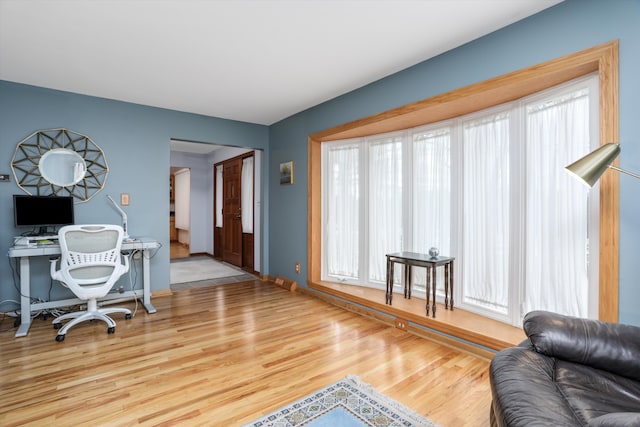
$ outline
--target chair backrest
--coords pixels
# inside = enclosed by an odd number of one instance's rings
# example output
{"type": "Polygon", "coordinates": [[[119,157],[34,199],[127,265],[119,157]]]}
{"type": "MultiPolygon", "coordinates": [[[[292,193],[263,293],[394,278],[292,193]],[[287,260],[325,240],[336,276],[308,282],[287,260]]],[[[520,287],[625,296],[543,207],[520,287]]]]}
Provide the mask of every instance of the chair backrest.
{"type": "Polygon", "coordinates": [[[108,224],[100,224],[98,225],[73,225],[62,227],[58,232],[61,251],[61,258],[60,269],[67,278],[73,280],[79,285],[89,285],[103,283],[110,279],[114,272],[119,272],[118,277],[129,269],[120,272],[122,265],[120,250],[124,233],[121,226],[108,224]]]}

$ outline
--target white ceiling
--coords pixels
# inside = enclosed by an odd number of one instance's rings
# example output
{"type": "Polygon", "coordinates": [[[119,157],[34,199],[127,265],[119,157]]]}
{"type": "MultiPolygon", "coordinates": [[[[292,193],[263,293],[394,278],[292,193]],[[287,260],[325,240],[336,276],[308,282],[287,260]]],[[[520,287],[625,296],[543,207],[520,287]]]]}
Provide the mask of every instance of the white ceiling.
{"type": "Polygon", "coordinates": [[[267,125],[435,56],[557,4],[562,0],[92,0],[0,0],[0,79],[158,107],[267,125]]]}
{"type": "Polygon", "coordinates": [[[199,143],[195,142],[183,141],[172,139],[170,142],[170,150],[173,151],[185,152],[195,154],[209,154],[218,149],[222,148],[223,146],[206,143],[199,143]]]}

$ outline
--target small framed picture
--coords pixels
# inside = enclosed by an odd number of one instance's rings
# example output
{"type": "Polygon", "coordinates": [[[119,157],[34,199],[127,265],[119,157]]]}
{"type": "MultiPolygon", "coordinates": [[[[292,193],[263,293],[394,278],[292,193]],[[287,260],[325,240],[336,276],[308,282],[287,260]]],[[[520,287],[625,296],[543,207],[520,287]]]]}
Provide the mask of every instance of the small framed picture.
{"type": "Polygon", "coordinates": [[[293,160],[288,162],[280,163],[280,184],[282,185],[293,184],[293,160]]]}

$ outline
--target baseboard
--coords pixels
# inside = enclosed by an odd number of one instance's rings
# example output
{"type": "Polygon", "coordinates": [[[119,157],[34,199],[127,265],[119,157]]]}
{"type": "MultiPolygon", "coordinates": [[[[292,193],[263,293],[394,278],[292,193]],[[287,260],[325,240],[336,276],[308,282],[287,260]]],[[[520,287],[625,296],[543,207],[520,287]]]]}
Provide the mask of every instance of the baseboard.
{"type": "Polygon", "coordinates": [[[478,347],[470,343],[465,342],[416,325],[394,316],[375,311],[360,305],[356,305],[340,299],[328,294],[304,287],[299,287],[299,292],[322,300],[330,304],[378,321],[390,326],[445,346],[490,361],[493,357],[495,352],[478,347]]]}
{"type": "Polygon", "coordinates": [[[205,252],[200,252],[196,253],[192,253],[191,252],[190,257],[199,256],[204,256],[211,257],[209,258],[215,259],[213,255],[209,253],[205,252]]]}
{"type": "Polygon", "coordinates": [[[294,281],[281,276],[277,276],[273,281],[274,284],[288,290],[292,292],[296,291],[297,286],[297,282],[294,281]]]}

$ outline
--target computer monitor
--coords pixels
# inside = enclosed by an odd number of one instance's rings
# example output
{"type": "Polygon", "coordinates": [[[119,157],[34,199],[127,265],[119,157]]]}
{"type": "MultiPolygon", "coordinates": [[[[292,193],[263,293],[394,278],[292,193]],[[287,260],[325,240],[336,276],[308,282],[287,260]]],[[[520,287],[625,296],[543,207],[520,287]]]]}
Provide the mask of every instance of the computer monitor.
{"type": "MultiPolygon", "coordinates": [[[[55,227],[72,224],[74,223],[74,198],[70,196],[44,196],[22,195],[13,195],[14,219],[14,225],[17,227],[31,227],[33,230],[31,234],[36,235],[46,235],[50,233],[47,227],[55,227]]],[[[51,233],[55,233],[54,229],[51,233]]]]}

